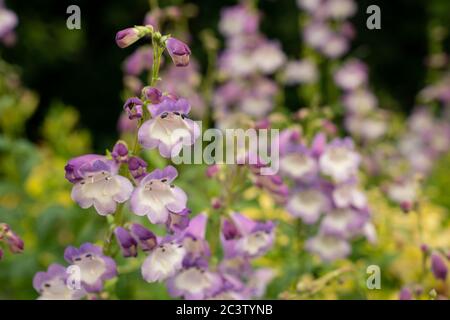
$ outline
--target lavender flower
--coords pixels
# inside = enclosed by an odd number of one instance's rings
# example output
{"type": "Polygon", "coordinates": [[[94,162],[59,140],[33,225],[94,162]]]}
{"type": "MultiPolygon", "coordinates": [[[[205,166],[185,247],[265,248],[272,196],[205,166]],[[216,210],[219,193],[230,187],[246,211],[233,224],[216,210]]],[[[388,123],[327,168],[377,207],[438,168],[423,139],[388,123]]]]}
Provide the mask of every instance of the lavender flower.
{"type": "Polygon", "coordinates": [[[306,59],[299,61],[292,61],[287,63],[284,70],[283,76],[285,83],[289,85],[304,84],[316,83],[318,79],[318,72],[316,64],[315,65],[313,61],[306,59]]]}
{"type": "Polygon", "coordinates": [[[33,286],[39,294],[38,300],[78,300],[87,294],[84,288],[79,288],[71,287],[68,281],[68,274],[65,267],[58,264],[53,264],[48,267],[48,272],[37,272],[33,279],[33,286]]]}
{"type": "Polygon", "coordinates": [[[128,147],[126,143],[126,142],[120,140],[115,144],[111,153],[112,158],[117,162],[115,163],[127,163],[128,161],[128,147]]]}
{"type": "Polygon", "coordinates": [[[222,221],[222,227],[221,238],[225,253],[227,257],[231,258],[237,255],[241,255],[246,257],[253,258],[258,257],[264,254],[269,250],[273,243],[274,235],[274,223],[270,221],[265,223],[261,222],[256,222],[238,213],[233,213],[231,216],[232,221],[222,221]]]}
{"type": "Polygon", "coordinates": [[[356,89],[361,86],[367,82],[368,76],[367,66],[359,60],[354,60],[349,61],[340,68],[336,72],[334,76],[335,83],[341,88],[348,91],[356,89]]]}
{"type": "Polygon", "coordinates": [[[157,169],[147,175],[134,190],[130,200],[132,213],[142,216],[147,215],[151,223],[160,224],[166,223],[169,217],[170,212],[179,213],[186,208],[187,196],[183,190],[171,184],[178,174],[175,168],[170,165],[162,170],[157,169]]]}
{"type": "Polygon", "coordinates": [[[300,217],[304,223],[308,224],[312,224],[316,223],[319,219],[322,213],[327,212],[330,207],[330,202],[324,191],[319,186],[314,188],[309,188],[301,189],[298,191],[293,192],[287,204],[286,208],[293,216],[300,217]]]}
{"type": "Polygon", "coordinates": [[[167,50],[172,59],[174,64],[178,67],[184,67],[188,65],[189,63],[189,58],[191,54],[191,52],[188,46],[183,42],[175,38],[172,37],[167,40],[166,45],[167,50]]]}
{"type": "Polygon", "coordinates": [[[245,34],[252,34],[258,31],[259,23],[259,15],[255,12],[251,10],[247,7],[243,5],[237,5],[232,7],[226,8],[222,10],[219,24],[219,28],[221,33],[229,37],[239,36],[245,34]]]}
{"type": "Polygon", "coordinates": [[[319,234],[314,237],[308,240],[305,247],[309,252],[315,253],[319,255],[323,261],[328,262],[333,261],[337,259],[344,258],[351,253],[351,247],[347,241],[339,237],[331,236],[329,235],[319,234]]]}
{"type": "Polygon", "coordinates": [[[135,181],[139,181],[143,179],[147,174],[146,170],[148,165],[147,164],[144,160],[138,157],[130,157],[128,161],[128,168],[131,175],[135,180],[135,181]]]}
{"type": "Polygon", "coordinates": [[[142,110],[143,103],[140,99],[136,97],[128,98],[124,105],[123,108],[127,113],[130,120],[133,119],[138,119],[142,118],[143,114],[143,108],[142,110]]]}
{"type": "Polygon", "coordinates": [[[203,299],[216,293],[221,288],[221,279],[219,275],[203,268],[193,266],[182,270],[173,277],[168,280],[167,284],[170,295],[174,297],[182,297],[188,300],[196,300],[203,299]]]}
{"type": "Polygon", "coordinates": [[[197,124],[186,116],[190,110],[190,104],[184,99],[175,100],[166,96],[160,104],[147,106],[153,118],[145,122],[139,130],[138,135],[139,143],[145,148],[149,149],[158,148],[161,155],[167,158],[178,155],[184,145],[192,145],[200,134],[200,130],[197,124]]]}
{"type": "Polygon", "coordinates": [[[118,169],[114,162],[106,160],[106,158],[98,155],[85,155],[70,160],[66,166],[66,178],[74,184],[71,195],[73,200],[79,204],[84,209],[93,206],[100,215],[107,215],[115,212],[117,203],[123,203],[129,199],[133,189],[131,182],[127,179],[117,174],[118,169]]]}
{"type": "Polygon", "coordinates": [[[65,260],[69,263],[80,267],[81,283],[84,289],[88,292],[100,292],[103,288],[103,281],[113,278],[117,275],[116,264],[114,260],[102,253],[102,248],[86,242],[85,244],[81,245],[79,249],[71,246],[65,249],[64,256],[65,260]]]}
{"type": "Polygon", "coordinates": [[[162,92],[158,89],[153,87],[147,86],[142,89],[142,94],[145,98],[147,100],[152,104],[158,104],[162,102],[162,92]]]}
{"type": "Polygon", "coordinates": [[[159,242],[158,246],[151,250],[148,255],[141,268],[141,272],[144,279],[148,282],[159,282],[164,281],[173,276],[182,269],[182,265],[186,252],[182,245],[177,241],[175,241],[170,238],[166,238],[159,242]]]}
{"type": "Polygon", "coordinates": [[[336,182],[343,182],[355,176],[360,160],[360,156],[354,150],[354,146],[353,141],[349,138],[344,139],[336,139],[329,143],[320,157],[319,162],[320,169],[322,173],[331,177],[336,182]]]}

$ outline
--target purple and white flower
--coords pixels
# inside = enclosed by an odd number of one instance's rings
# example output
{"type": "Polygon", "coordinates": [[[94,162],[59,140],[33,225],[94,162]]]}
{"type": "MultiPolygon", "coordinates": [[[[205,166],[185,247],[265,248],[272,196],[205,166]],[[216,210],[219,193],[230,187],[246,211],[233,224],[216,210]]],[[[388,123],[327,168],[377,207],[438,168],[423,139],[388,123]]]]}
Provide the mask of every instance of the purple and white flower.
{"type": "Polygon", "coordinates": [[[201,267],[192,266],[184,269],[168,280],[167,283],[169,293],[174,297],[182,297],[188,300],[195,300],[204,299],[207,297],[211,296],[221,288],[221,278],[218,274],[201,267]]]}
{"type": "Polygon", "coordinates": [[[82,288],[76,288],[71,286],[68,282],[68,277],[69,275],[65,267],[58,264],[53,264],[48,267],[47,272],[37,272],[33,279],[33,286],[39,294],[38,300],[77,300],[86,295],[86,291],[82,288]]]}
{"type": "Polygon", "coordinates": [[[300,217],[305,224],[312,224],[316,223],[319,219],[322,213],[325,213],[330,207],[330,201],[324,190],[320,188],[307,188],[305,189],[301,189],[298,191],[293,192],[287,204],[286,208],[292,215],[296,217],[300,217]]]}
{"type": "Polygon", "coordinates": [[[178,155],[184,145],[193,145],[200,134],[199,126],[193,121],[186,117],[190,110],[190,106],[187,100],[183,99],[175,100],[166,96],[160,104],[153,105],[149,105],[148,108],[153,118],[145,122],[140,128],[138,134],[139,143],[145,148],[149,149],[158,148],[161,155],[167,158],[178,155]]]}
{"type": "Polygon", "coordinates": [[[181,243],[171,238],[165,238],[155,247],[150,251],[141,268],[141,272],[144,279],[148,282],[159,282],[164,281],[173,276],[183,268],[183,260],[186,254],[186,251],[181,243]]]}
{"type": "Polygon", "coordinates": [[[364,193],[359,189],[355,183],[350,182],[350,183],[341,184],[334,189],[332,194],[333,202],[337,208],[344,208],[353,207],[357,209],[363,209],[367,207],[367,199],[364,193]]]}
{"type": "Polygon", "coordinates": [[[335,83],[341,88],[348,91],[357,89],[367,82],[368,78],[368,73],[367,66],[359,60],[351,60],[346,63],[339,69],[336,72],[334,76],[335,83]]]}
{"type": "Polygon", "coordinates": [[[93,206],[100,215],[107,215],[115,212],[118,203],[123,203],[129,199],[133,189],[131,182],[126,178],[118,175],[118,167],[112,160],[108,160],[104,157],[99,155],[90,154],[71,159],[65,167],[67,179],[74,184],[71,195],[73,200],[79,204],[84,209],[93,206]]]}
{"type": "Polygon", "coordinates": [[[264,255],[272,246],[274,238],[274,230],[275,224],[271,221],[265,222],[257,222],[250,219],[239,213],[233,213],[231,216],[231,221],[225,220],[222,224],[222,230],[221,235],[222,243],[225,252],[230,258],[237,255],[240,255],[245,257],[254,258],[264,255]]]}
{"type": "Polygon", "coordinates": [[[81,283],[84,289],[88,292],[100,292],[103,288],[103,284],[105,280],[111,279],[117,276],[117,270],[115,261],[110,257],[104,255],[101,247],[89,243],[85,243],[78,249],[74,247],[67,247],[64,253],[64,257],[67,262],[80,268],[81,283]]]}
{"type": "Polygon", "coordinates": [[[283,75],[283,79],[286,84],[290,85],[301,84],[305,84],[316,83],[318,79],[318,70],[316,64],[312,61],[308,59],[297,61],[291,61],[287,63],[284,69],[283,75]]]}
{"type": "Polygon", "coordinates": [[[364,225],[367,220],[368,216],[363,212],[359,212],[355,210],[350,208],[344,209],[335,209],[327,213],[321,222],[320,226],[320,230],[323,235],[332,236],[346,239],[349,238],[358,232],[364,225]]]}
{"type": "Polygon", "coordinates": [[[344,258],[349,255],[351,251],[351,247],[349,243],[345,240],[339,237],[332,236],[318,233],[319,234],[312,238],[308,240],[305,247],[310,252],[318,254],[324,262],[330,262],[339,259],[344,258]]]}
{"type": "Polygon", "coordinates": [[[172,166],[168,166],[162,170],[157,169],[145,176],[140,182],[131,195],[131,211],[138,215],[142,216],[146,215],[149,219],[151,223],[158,224],[163,224],[167,222],[170,213],[180,213],[186,209],[187,196],[183,190],[171,184],[178,174],[176,169],[172,166]]]}
{"type": "Polygon", "coordinates": [[[343,139],[336,139],[326,146],[326,147],[319,159],[319,166],[322,173],[332,178],[334,182],[345,182],[356,175],[360,160],[360,156],[354,149],[353,141],[349,138],[343,139]]]}

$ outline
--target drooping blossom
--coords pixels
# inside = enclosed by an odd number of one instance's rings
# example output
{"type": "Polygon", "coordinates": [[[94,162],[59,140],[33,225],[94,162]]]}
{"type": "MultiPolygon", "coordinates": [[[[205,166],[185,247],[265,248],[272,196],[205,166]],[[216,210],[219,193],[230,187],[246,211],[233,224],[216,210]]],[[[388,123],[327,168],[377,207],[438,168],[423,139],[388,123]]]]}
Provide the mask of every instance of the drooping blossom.
{"type": "Polygon", "coordinates": [[[123,203],[129,199],[133,189],[131,182],[126,178],[118,175],[118,168],[114,161],[108,160],[103,156],[92,154],[82,156],[70,159],[65,167],[67,180],[74,184],[71,195],[72,199],[85,209],[94,206],[97,212],[101,215],[107,215],[115,212],[118,203],[123,203]]]}
{"type": "Polygon", "coordinates": [[[135,214],[148,217],[151,223],[158,224],[163,224],[167,222],[170,213],[180,213],[186,209],[187,196],[183,190],[172,184],[172,183],[178,174],[176,169],[172,166],[168,166],[162,170],[157,169],[148,174],[141,180],[139,184],[134,190],[131,196],[131,209],[135,214]]]}
{"type": "Polygon", "coordinates": [[[171,37],[167,40],[166,44],[166,48],[173,61],[174,64],[178,67],[184,67],[188,65],[191,52],[188,46],[183,42],[175,38],[171,37]]]}
{"type": "Polygon", "coordinates": [[[88,243],[86,243],[77,248],[71,246],[67,248],[64,253],[64,257],[67,262],[80,268],[81,284],[84,289],[88,292],[99,292],[103,289],[104,281],[114,278],[117,274],[116,263],[112,258],[104,255],[101,247],[88,243]]]}

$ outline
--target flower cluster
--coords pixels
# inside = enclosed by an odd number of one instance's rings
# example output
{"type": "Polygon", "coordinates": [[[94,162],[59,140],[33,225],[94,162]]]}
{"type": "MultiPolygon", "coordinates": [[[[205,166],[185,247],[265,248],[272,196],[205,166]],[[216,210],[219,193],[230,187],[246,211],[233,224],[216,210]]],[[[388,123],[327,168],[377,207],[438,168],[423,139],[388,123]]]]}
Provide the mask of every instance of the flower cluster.
{"type": "Polygon", "coordinates": [[[331,59],[336,59],[342,57],[349,49],[349,42],[354,36],[354,31],[353,26],[346,20],[355,14],[357,9],[356,3],[352,0],[298,0],[297,3],[300,9],[305,11],[306,15],[302,17],[303,31],[303,39],[306,44],[321,54],[331,59]]]}
{"type": "MultiPolygon", "coordinates": [[[[8,247],[10,252],[13,253],[21,253],[24,249],[24,243],[22,239],[10,228],[10,226],[4,223],[0,223],[0,243],[4,242],[7,246],[8,247]]],[[[0,260],[2,260],[4,253],[1,247],[0,248],[0,260]]]]}
{"type": "Polygon", "coordinates": [[[348,61],[337,70],[334,75],[335,84],[344,91],[342,102],[345,108],[345,127],[351,135],[363,143],[372,143],[384,136],[387,130],[387,113],[378,108],[378,100],[368,87],[368,68],[363,62],[354,59],[348,61]]]}
{"type": "Polygon", "coordinates": [[[319,231],[316,236],[308,240],[306,246],[309,251],[319,254],[324,261],[330,261],[347,256],[351,252],[350,240],[361,235],[365,236],[371,241],[375,241],[374,228],[370,221],[370,214],[366,197],[358,184],[358,167],[360,163],[360,156],[355,150],[351,138],[335,139],[327,143],[326,137],[322,132],[316,135],[310,147],[305,144],[297,130],[287,129],[280,135],[280,169],[284,176],[289,178],[293,182],[286,208],[294,217],[298,217],[307,225],[319,224],[319,231]]]}
{"type": "Polygon", "coordinates": [[[219,127],[228,127],[233,114],[240,119],[251,117],[259,119],[265,116],[273,109],[275,96],[278,91],[277,85],[270,79],[264,76],[272,74],[284,64],[286,59],[278,43],[267,39],[259,31],[259,13],[254,9],[243,4],[222,10],[219,28],[226,39],[226,47],[219,57],[219,75],[226,81],[218,87],[214,94],[213,102],[219,127]]]}

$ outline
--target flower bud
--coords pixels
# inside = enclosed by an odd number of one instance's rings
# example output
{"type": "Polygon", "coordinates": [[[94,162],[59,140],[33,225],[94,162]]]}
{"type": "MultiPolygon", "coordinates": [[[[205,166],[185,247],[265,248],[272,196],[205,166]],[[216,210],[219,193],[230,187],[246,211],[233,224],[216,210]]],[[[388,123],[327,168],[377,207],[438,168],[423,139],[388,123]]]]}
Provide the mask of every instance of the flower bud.
{"type": "Polygon", "coordinates": [[[446,263],[438,253],[433,253],[431,256],[431,267],[434,277],[443,281],[445,281],[447,276],[448,270],[446,263]]]}
{"type": "Polygon", "coordinates": [[[175,38],[172,38],[172,37],[167,40],[166,45],[167,50],[173,61],[176,66],[181,67],[187,66],[189,63],[189,59],[191,52],[188,46],[183,42],[175,38]]]}
{"type": "Polygon", "coordinates": [[[128,168],[130,172],[134,179],[139,180],[143,178],[146,174],[147,163],[142,159],[138,157],[130,157],[128,161],[128,168]]]}
{"type": "Polygon", "coordinates": [[[137,243],[136,241],[126,229],[122,227],[117,227],[114,231],[115,236],[122,253],[125,258],[130,257],[136,257],[137,255],[137,243]]]}
{"type": "Polygon", "coordinates": [[[156,88],[148,86],[147,86],[143,88],[142,93],[146,100],[150,101],[150,103],[155,104],[159,104],[162,100],[162,92],[156,88]]]}
{"type": "Polygon", "coordinates": [[[6,233],[6,238],[8,243],[9,249],[12,253],[19,253],[23,252],[24,248],[24,243],[22,239],[16,234],[10,230],[6,233]]]}
{"type": "Polygon", "coordinates": [[[130,120],[133,119],[138,119],[142,118],[143,114],[143,110],[142,105],[143,107],[143,103],[138,97],[128,98],[123,107],[123,108],[127,113],[130,120]]]}
{"type": "Polygon", "coordinates": [[[114,146],[112,151],[111,154],[112,158],[118,163],[126,163],[128,160],[128,149],[127,144],[123,141],[118,141],[114,146]]]}
{"type": "Polygon", "coordinates": [[[216,210],[221,208],[222,207],[222,203],[220,199],[218,198],[214,198],[211,200],[211,204],[212,208],[216,210]]]}
{"type": "Polygon", "coordinates": [[[143,251],[149,251],[153,249],[157,244],[157,239],[155,235],[150,230],[139,224],[135,223],[131,225],[130,230],[134,238],[138,241],[140,246],[143,251]]]}
{"type": "Polygon", "coordinates": [[[151,26],[142,26],[138,27],[128,28],[117,32],[115,40],[116,40],[116,44],[121,48],[125,48],[136,42],[138,40],[153,31],[151,26]]]}

